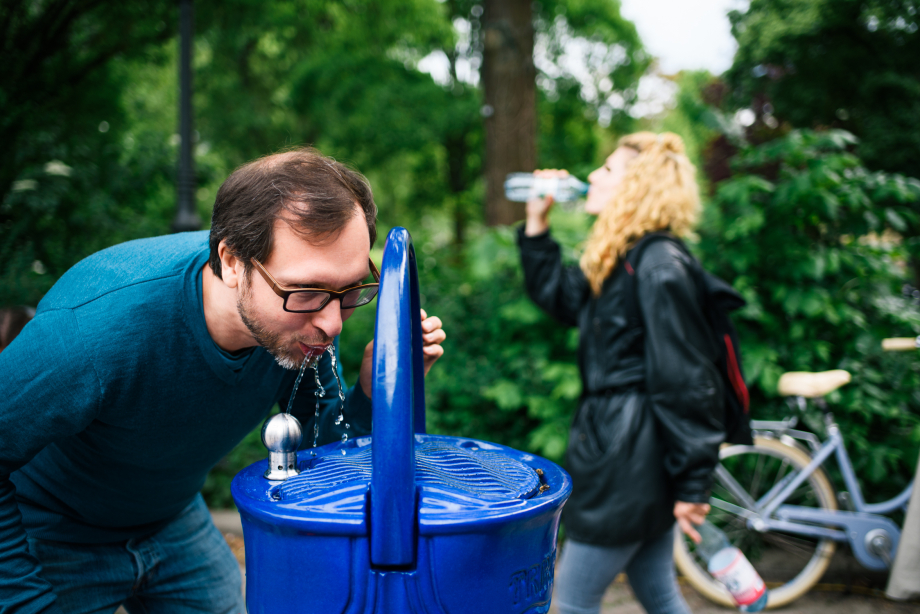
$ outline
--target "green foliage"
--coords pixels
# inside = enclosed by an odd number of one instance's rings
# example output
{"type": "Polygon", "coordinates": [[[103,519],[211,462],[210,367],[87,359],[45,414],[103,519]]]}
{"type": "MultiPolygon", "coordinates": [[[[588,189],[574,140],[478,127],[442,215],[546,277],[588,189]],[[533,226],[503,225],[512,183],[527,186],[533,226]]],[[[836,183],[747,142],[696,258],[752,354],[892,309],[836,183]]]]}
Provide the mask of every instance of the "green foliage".
{"type": "MultiPolygon", "coordinates": [[[[85,124],[74,138],[48,139],[41,150],[41,161],[25,164],[0,204],[0,305],[19,304],[36,305],[55,280],[80,259],[119,242],[168,233],[175,213],[175,170],[179,143],[172,137],[176,127],[175,44],[161,46],[153,56],[142,59],[113,59],[101,70],[92,115],[79,113],[70,120],[85,124]]],[[[223,163],[202,142],[197,149],[199,214],[207,220],[216,189],[214,182],[224,179],[223,163]]],[[[39,142],[47,137],[42,131],[31,136],[39,142]]]]}
{"type": "Polygon", "coordinates": [[[572,81],[565,83],[557,83],[554,97],[550,101],[541,91],[538,102],[539,164],[539,168],[565,168],[578,177],[585,178],[593,170],[602,164],[602,159],[610,153],[601,151],[602,135],[595,121],[586,121],[584,103],[581,97],[581,86],[572,81]]]}
{"type": "Polygon", "coordinates": [[[94,118],[80,118],[91,123],[90,130],[76,139],[48,143],[41,152],[47,157],[40,163],[25,164],[11,190],[0,203],[0,226],[3,238],[0,242],[0,304],[21,303],[34,305],[61,274],[86,255],[125,240],[168,232],[174,205],[173,175],[175,148],[168,143],[169,132],[158,131],[151,121],[131,122],[139,109],[126,109],[124,103],[136,93],[125,85],[126,74],[138,66],[117,61],[109,65],[94,118]],[[100,124],[107,130],[100,133],[100,124]]]}
{"type": "MultiPolygon", "coordinates": [[[[853,373],[853,383],[831,394],[828,400],[842,428],[857,471],[872,498],[879,499],[903,488],[911,479],[920,447],[920,362],[915,355],[885,355],[880,348],[881,338],[920,334],[920,309],[900,292],[907,274],[907,249],[897,232],[916,222],[920,211],[920,180],[868,171],[847,149],[855,143],[851,134],[835,131],[819,133],[794,131],[785,137],[745,151],[735,159],[735,176],[719,185],[712,201],[706,208],[698,250],[707,269],[731,281],[749,303],[734,317],[741,338],[745,370],[753,395],[752,405],[754,418],[780,417],[791,412],[776,395],[777,378],[785,371],[819,371],[842,368],[853,373]]],[[[820,416],[809,412],[805,422],[819,433],[824,433],[820,416]]]]}
{"type": "MultiPolygon", "coordinates": [[[[449,244],[449,234],[427,231],[423,228],[412,231],[418,257],[423,309],[443,320],[447,335],[444,355],[426,378],[428,432],[478,438],[526,449],[560,462],[565,449],[570,419],[581,391],[575,355],[578,338],[576,329],[565,329],[542,312],[526,297],[513,228],[477,229],[460,252],[449,244]]],[[[348,382],[357,377],[361,352],[373,335],[373,311],[357,310],[344,328],[341,341],[341,358],[348,382]]],[[[574,259],[574,245],[583,238],[587,229],[586,215],[561,212],[554,216],[554,234],[567,248],[568,258],[574,259]]],[[[375,250],[374,258],[382,256],[375,250]]]]}
{"type": "MultiPolygon", "coordinates": [[[[176,10],[172,4],[144,0],[109,5],[85,0],[61,0],[57,2],[0,2],[0,54],[5,59],[0,65],[0,141],[5,145],[0,152],[0,201],[7,195],[13,182],[24,170],[61,157],[61,152],[76,149],[87,140],[96,141],[96,127],[112,109],[113,94],[121,85],[108,67],[113,60],[128,60],[144,57],[152,47],[169,39],[174,28],[176,10]]],[[[7,223],[7,216],[0,212],[0,229],[7,223]]]]}
{"type": "MultiPolygon", "coordinates": [[[[420,58],[436,45],[446,45],[453,35],[442,6],[434,0],[391,0],[351,1],[300,0],[267,3],[250,0],[233,0],[204,6],[197,17],[201,30],[195,71],[212,78],[198,80],[198,105],[202,132],[235,165],[286,146],[317,143],[329,128],[337,128],[338,118],[304,115],[297,99],[303,100],[305,92],[317,97],[328,96],[341,102],[342,97],[354,92],[357,76],[365,87],[380,89],[372,74],[350,74],[366,59],[404,61],[420,58]],[[340,79],[318,83],[323,89],[316,90],[308,83],[303,83],[303,73],[321,62],[327,75],[335,75],[340,79]]],[[[356,110],[365,100],[349,101],[344,109],[356,110]]],[[[352,139],[352,152],[361,150],[352,139]]],[[[400,91],[398,86],[389,88],[392,93],[400,91]]]]}
{"type": "Polygon", "coordinates": [[[853,132],[860,140],[858,152],[869,168],[916,175],[916,161],[920,155],[920,79],[915,60],[920,57],[919,4],[913,0],[753,0],[745,13],[733,12],[730,16],[739,48],[732,67],[726,76],[735,89],[736,104],[761,108],[764,101],[772,104],[778,117],[798,127],[833,126],[853,132]]]}
{"type": "MultiPolygon", "coordinates": [[[[569,422],[581,391],[576,361],[577,331],[565,329],[536,308],[523,292],[523,280],[513,228],[486,230],[469,241],[457,266],[434,242],[421,242],[420,277],[428,311],[441,317],[448,333],[444,357],[425,380],[430,431],[485,439],[538,453],[559,462],[567,441],[569,422]]],[[[584,217],[562,214],[556,220],[557,236],[572,238],[585,234],[584,217]],[[560,231],[567,226],[569,233],[560,231]]]]}

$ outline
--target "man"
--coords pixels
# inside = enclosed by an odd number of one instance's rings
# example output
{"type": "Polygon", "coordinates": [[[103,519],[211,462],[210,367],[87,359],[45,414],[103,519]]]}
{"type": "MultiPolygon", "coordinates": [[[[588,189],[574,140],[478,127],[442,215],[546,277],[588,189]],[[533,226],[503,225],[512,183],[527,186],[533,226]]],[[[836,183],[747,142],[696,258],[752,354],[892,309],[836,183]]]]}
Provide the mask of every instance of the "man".
{"type": "MultiPolygon", "coordinates": [[[[122,603],[131,613],[244,612],[238,568],[198,494],[209,469],[264,418],[275,402],[286,405],[302,361],[318,359],[318,374],[326,393],[321,402],[320,433],[323,442],[370,432],[371,344],[366,348],[358,384],[347,391],[344,413],[351,430],[333,423],[338,411],[337,386],[327,351],[355,308],[374,298],[369,251],[376,238],[376,207],[369,187],[362,176],[308,148],[261,158],[234,171],[217,193],[211,231],[133,241],[96,253],[68,271],[41,302],[35,318],[0,356],[0,612],[112,612],[122,603]]],[[[443,352],[441,321],[421,313],[426,371],[443,352]]],[[[315,399],[313,377],[304,377],[292,411],[312,434],[315,399]]]]}

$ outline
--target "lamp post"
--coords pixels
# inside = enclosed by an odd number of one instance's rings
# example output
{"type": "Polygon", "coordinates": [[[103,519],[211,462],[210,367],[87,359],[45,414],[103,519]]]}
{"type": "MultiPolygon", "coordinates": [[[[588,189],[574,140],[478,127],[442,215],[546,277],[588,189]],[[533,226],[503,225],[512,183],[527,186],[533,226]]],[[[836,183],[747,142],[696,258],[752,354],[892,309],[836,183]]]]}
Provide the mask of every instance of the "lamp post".
{"type": "Polygon", "coordinates": [[[192,231],[201,229],[201,221],[195,210],[195,190],[196,182],[193,157],[192,116],[192,69],[191,62],[193,31],[193,0],[180,0],[180,48],[179,67],[180,79],[179,112],[180,120],[179,124],[180,148],[177,189],[178,196],[177,213],[172,225],[174,232],[192,231]]]}

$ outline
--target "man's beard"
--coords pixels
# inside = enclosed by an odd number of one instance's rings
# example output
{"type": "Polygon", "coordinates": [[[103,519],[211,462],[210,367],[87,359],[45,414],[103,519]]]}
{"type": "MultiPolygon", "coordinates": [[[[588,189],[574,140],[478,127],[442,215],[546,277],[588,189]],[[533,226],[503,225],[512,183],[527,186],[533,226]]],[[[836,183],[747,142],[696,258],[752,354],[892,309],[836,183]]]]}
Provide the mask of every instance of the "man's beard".
{"type": "Polygon", "coordinates": [[[289,370],[295,370],[299,369],[304,358],[303,353],[299,356],[293,355],[290,347],[285,345],[281,335],[266,328],[249,314],[249,309],[242,295],[248,293],[244,291],[238,299],[237,306],[239,315],[255,341],[269,352],[280,366],[289,370]]]}

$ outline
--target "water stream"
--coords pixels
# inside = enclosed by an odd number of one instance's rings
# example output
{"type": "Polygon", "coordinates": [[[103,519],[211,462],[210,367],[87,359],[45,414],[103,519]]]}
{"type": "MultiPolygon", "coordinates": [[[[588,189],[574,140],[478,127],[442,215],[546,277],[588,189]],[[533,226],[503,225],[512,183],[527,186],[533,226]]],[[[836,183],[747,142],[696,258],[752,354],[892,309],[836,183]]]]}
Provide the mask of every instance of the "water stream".
{"type": "MultiPolygon", "coordinates": [[[[299,371],[297,378],[296,378],[291,397],[287,406],[286,413],[290,414],[293,405],[294,399],[298,390],[300,383],[306,368],[308,365],[308,357],[305,356],[299,371]]],[[[313,366],[317,362],[314,358],[313,366]]]]}
{"type": "MultiPolygon", "coordinates": [[[[345,395],[342,384],[337,369],[337,359],[334,346],[330,345],[328,349],[331,358],[332,370],[338,386],[339,406],[339,412],[334,424],[338,425],[344,421],[344,407],[345,395]]],[[[344,443],[349,439],[347,433],[342,435],[341,441],[344,443]]],[[[350,426],[346,421],[345,426],[346,431],[350,426]]]]}
{"type": "Polygon", "coordinates": [[[318,365],[318,360],[313,362],[312,366],[314,373],[314,377],[316,388],[315,393],[316,402],[315,406],[314,429],[313,449],[317,447],[319,430],[320,404],[320,398],[325,397],[325,390],[319,378],[318,365]]]}
{"type": "MultiPolygon", "coordinates": [[[[317,448],[319,431],[320,399],[324,397],[326,392],[319,378],[319,360],[320,356],[311,360],[305,356],[298,373],[287,408],[286,413],[290,414],[298,390],[307,366],[313,370],[316,389],[314,393],[316,401],[314,419],[314,433],[313,448],[317,448]]],[[[344,423],[344,408],[345,395],[337,369],[337,358],[334,345],[330,345],[326,348],[331,360],[332,370],[338,387],[339,407],[338,415],[335,420],[335,426],[344,423]]],[[[348,434],[343,434],[341,438],[342,443],[348,442],[348,434]]],[[[345,422],[345,430],[350,429],[350,424],[345,422]]]]}

